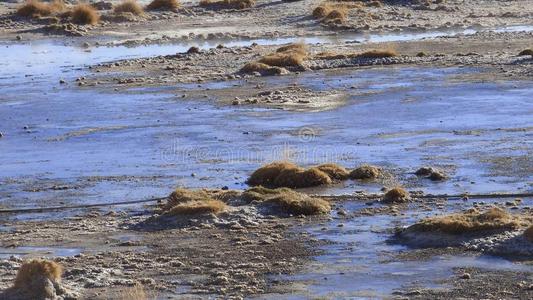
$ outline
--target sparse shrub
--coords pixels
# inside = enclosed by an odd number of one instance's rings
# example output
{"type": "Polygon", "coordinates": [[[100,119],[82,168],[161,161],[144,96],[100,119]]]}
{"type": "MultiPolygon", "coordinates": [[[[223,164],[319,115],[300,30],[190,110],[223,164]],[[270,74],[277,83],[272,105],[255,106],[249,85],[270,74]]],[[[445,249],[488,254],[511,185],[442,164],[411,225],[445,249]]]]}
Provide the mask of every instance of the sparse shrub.
{"type": "Polygon", "coordinates": [[[533,56],[533,49],[526,49],[524,50],[523,50],[517,55],[522,56],[533,56]]]}
{"type": "Polygon", "coordinates": [[[358,167],[350,172],[349,177],[352,179],[361,179],[363,180],[374,179],[378,178],[381,174],[381,172],[380,168],[370,165],[363,165],[358,167]]]}
{"type": "Polygon", "coordinates": [[[144,14],[144,10],[141,5],[140,5],[134,0],[127,0],[114,7],[114,13],[120,14],[121,13],[130,13],[134,15],[142,15],[144,14]]]}
{"type": "Polygon", "coordinates": [[[200,48],[195,46],[191,46],[187,51],[186,53],[189,54],[195,54],[200,53],[200,48]]]}
{"type": "Polygon", "coordinates": [[[213,9],[244,9],[253,7],[255,4],[255,0],[205,0],[201,0],[199,4],[199,6],[206,8],[213,9]]]}
{"type": "Polygon", "coordinates": [[[336,164],[330,163],[326,164],[322,164],[316,167],[316,168],[325,173],[332,179],[337,180],[344,180],[348,178],[349,174],[349,172],[343,167],[336,164]]]}
{"type": "Polygon", "coordinates": [[[138,283],[136,283],[136,284],[130,287],[126,287],[122,289],[121,290],[118,298],[121,300],[143,300],[156,299],[158,298],[155,292],[153,291],[146,291],[146,290],[142,284],[138,283]]]}
{"type": "Polygon", "coordinates": [[[164,210],[168,210],[177,205],[180,204],[193,201],[198,201],[213,200],[213,198],[207,191],[203,190],[193,190],[178,188],[169,195],[169,199],[167,203],[164,208],[164,210]]]}
{"type": "Polygon", "coordinates": [[[419,52],[415,55],[418,57],[425,57],[428,55],[424,52],[419,52]]]}
{"type": "Polygon", "coordinates": [[[49,16],[55,13],[61,12],[65,9],[65,5],[63,1],[59,0],[54,1],[49,3],[45,3],[37,0],[28,1],[18,8],[16,14],[23,17],[40,17],[49,16]]]}
{"type": "Polygon", "coordinates": [[[146,10],[166,10],[175,11],[180,7],[180,3],[176,0],[154,0],[148,4],[146,8],[148,9],[146,10]]]}
{"type": "Polygon", "coordinates": [[[429,176],[428,178],[433,181],[442,181],[447,179],[447,175],[442,172],[437,170],[433,170],[429,176]]]}
{"type": "Polygon", "coordinates": [[[327,201],[318,198],[314,198],[302,193],[297,192],[287,188],[270,189],[260,186],[251,188],[242,193],[242,198],[247,201],[250,202],[254,201],[262,203],[268,203],[275,204],[288,213],[294,215],[312,215],[328,213],[331,209],[331,207],[327,201]]]}
{"type": "Polygon", "coordinates": [[[403,203],[408,201],[410,197],[408,192],[402,188],[400,187],[395,187],[390,190],[386,192],[384,196],[382,201],[385,203],[403,203]]]}
{"type": "Polygon", "coordinates": [[[283,170],[297,168],[299,167],[295,164],[290,162],[284,161],[278,162],[273,162],[263,166],[253,172],[247,181],[247,184],[254,186],[264,186],[266,187],[273,186],[275,180],[280,174],[283,170]]]}
{"type": "Polygon", "coordinates": [[[409,230],[416,231],[438,231],[450,234],[461,234],[478,231],[501,230],[508,230],[517,229],[521,224],[520,217],[511,215],[503,209],[494,207],[484,212],[480,212],[475,209],[471,209],[465,212],[451,215],[427,218],[409,227],[409,230]]]}
{"type": "Polygon", "coordinates": [[[86,4],[79,4],[74,7],[70,13],[73,23],[84,25],[96,25],[99,21],[100,17],[96,9],[90,5],[86,4]]]}
{"type": "Polygon", "coordinates": [[[529,242],[533,242],[533,225],[530,226],[525,230],[523,234],[526,240],[531,241],[529,242]]]}
{"type": "Polygon", "coordinates": [[[278,48],[276,51],[277,53],[281,53],[294,52],[299,54],[303,56],[306,56],[307,54],[307,46],[303,43],[293,43],[278,48]]]}

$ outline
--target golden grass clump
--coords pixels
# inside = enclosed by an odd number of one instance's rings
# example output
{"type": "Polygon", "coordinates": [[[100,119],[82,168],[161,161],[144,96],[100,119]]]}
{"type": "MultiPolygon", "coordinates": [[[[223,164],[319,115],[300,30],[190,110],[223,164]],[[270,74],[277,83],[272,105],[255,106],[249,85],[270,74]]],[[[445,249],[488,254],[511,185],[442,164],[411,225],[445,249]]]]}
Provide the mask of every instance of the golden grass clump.
{"type": "Polygon", "coordinates": [[[84,25],[95,25],[100,21],[100,16],[96,9],[92,6],[87,4],[77,4],[72,10],[70,14],[72,19],[73,23],[84,25]]]}
{"type": "Polygon", "coordinates": [[[275,162],[265,165],[254,171],[248,180],[247,183],[252,186],[280,187],[299,188],[309,187],[322,185],[331,184],[332,180],[328,174],[316,167],[314,167],[307,169],[302,168],[292,163],[283,161],[281,162],[275,162]]]}
{"type": "Polygon", "coordinates": [[[344,180],[348,178],[349,176],[349,172],[343,167],[336,164],[330,163],[326,163],[328,164],[322,164],[316,167],[319,170],[327,174],[331,179],[336,180],[344,180]]]}
{"type": "Polygon", "coordinates": [[[199,6],[202,7],[213,9],[245,9],[253,7],[255,4],[255,0],[202,0],[199,2],[199,6]]]}
{"type": "Polygon", "coordinates": [[[46,3],[36,0],[30,0],[25,3],[17,9],[16,14],[23,17],[40,17],[49,16],[55,13],[61,12],[65,10],[65,6],[64,2],[60,0],[56,0],[52,2],[46,3]]]}
{"type": "Polygon", "coordinates": [[[375,166],[369,165],[361,165],[355,169],[350,172],[349,177],[352,179],[363,179],[361,180],[375,179],[379,177],[382,174],[381,169],[375,166]]]}
{"type": "Polygon", "coordinates": [[[518,55],[519,56],[533,56],[533,49],[524,49],[526,50],[522,50],[518,55]]]}
{"type": "Polygon", "coordinates": [[[123,300],[140,300],[157,299],[157,295],[154,291],[150,290],[151,291],[146,291],[145,287],[141,284],[140,283],[136,283],[135,285],[121,289],[121,290],[118,296],[118,299],[123,300]]]}
{"type": "Polygon", "coordinates": [[[515,229],[521,226],[521,221],[519,216],[514,216],[502,209],[494,207],[484,212],[480,212],[475,209],[471,209],[465,212],[443,216],[427,218],[409,227],[410,230],[417,231],[438,231],[450,234],[462,234],[471,232],[497,230],[510,230],[515,229]]]}
{"type": "Polygon", "coordinates": [[[134,15],[142,15],[144,14],[144,10],[140,4],[135,0],[125,0],[125,1],[114,7],[113,11],[117,14],[124,13],[130,13],[134,15]]]}
{"type": "Polygon", "coordinates": [[[286,169],[281,171],[278,177],[275,178],[274,182],[274,186],[277,187],[302,188],[331,184],[332,182],[331,178],[324,172],[315,167],[307,169],[307,170],[299,167],[298,168],[286,169]]]}
{"type": "Polygon", "coordinates": [[[338,7],[330,11],[322,20],[323,22],[330,23],[334,23],[341,24],[346,22],[347,18],[347,9],[342,7],[338,7]]]}
{"type": "Polygon", "coordinates": [[[172,216],[181,215],[187,215],[210,214],[218,214],[226,209],[226,204],[219,200],[215,200],[207,199],[200,201],[189,201],[184,203],[178,204],[174,206],[164,213],[167,215],[174,215],[172,216]]]}
{"type": "Polygon", "coordinates": [[[533,225],[529,226],[524,232],[523,235],[527,241],[533,242],[533,225]]]}
{"type": "Polygon", "coordinates": [[[173,11],[177,10],[180,6],[180,3],[176,0],[154,0],[148,4],[146,8],[148,10],[168,10],[173,11]]]}
{"type": "Polygon", "coordinates": [[[312,13],[313,17],[318,18],[316,19],[321,19],[325,17],[331,11],[331,7],[328,5],[320,5],[314,9],[312,13]]]}
{"type": "Polygon", "coordinates": [[[403,203],[408,201],[410,197],[409,193],[404,189],[400,187],[394,187],[385,193],[385,194],[382,201],[385,203],[403,203]]]}
{"type": "Polygon", "coordinates": [[[235,191],[213,190],[193,190],[178,188],[170,194],[167,202],[163,208],[164,215],[183,215],[206,214],[212,213],[216,214],[224,211],[227,207],[225,202],[237,197],[239,193],[235,191]]]}
{"type": "Polygon", "coordinates": [[[287,72],[283,68],[270,66],[266,64],[257,62],[249,62],[242,67],[239,72],[244,73],[248,73],[248,74],[256,72],[260,73],[262,75],[279,75],[283,73],[284,71],[287,72]]]}
{"type": "Polygon", "coordinates": [[[271,66],[284,67],[293,67],[302,66],[305,56],[300,53],[290,51],[292,52],[278,52],[269,54],[260,58],[257,62],[271,66]]]}
{"type": "Polygon", "coordinates": [[[52,261],[44,260],[37,260],[37,259],[23,263],[19,269],[16,276],[14,286],[17,289],[33,288],[35,283],[42,282],[42,279],[48,279],[53,282],[60,282],[62,273],[62,267],[58,264],[52,261]]]}
{"type": "Polygon", "coordinates": [[[307,56],[307,46],[303,43],[293,43],[278,48],[276,51],[278,53],[284,53],[291,52],[298,53],[303,56],[307,56]]]}
{"type": "Polygon", "coordinates": [[[260,186],[251,188],[242,193],[242,197],[244,200],[249,202],[256,201],[262,203],[270,203],[278,206],[286,212],[293,215],[308,215],[325,214],[331,211],[331,206],[327,201],[318,198],[314,198],[302,193],[297,192],[287,188],[270,189],[260,186]]]}

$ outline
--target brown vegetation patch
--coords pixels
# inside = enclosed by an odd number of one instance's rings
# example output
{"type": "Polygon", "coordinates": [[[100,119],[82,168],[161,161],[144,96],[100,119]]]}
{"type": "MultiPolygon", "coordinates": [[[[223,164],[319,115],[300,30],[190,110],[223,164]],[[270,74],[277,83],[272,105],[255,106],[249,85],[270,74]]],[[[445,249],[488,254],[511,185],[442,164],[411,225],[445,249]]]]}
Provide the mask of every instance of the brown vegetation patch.
{"type": "Polygon", "coordinates": [[[154,0],[148,4],[146,8],[148,9],[146,10],[166,10],[175,11],[180,7],[180,3],[176,0],[154,0]]]}
{"type": "Polygon", "coordinates": [[[494,207],[484,212],[481,212],[475,209],[471,209],[465,212],[451,215],[427,218],[409,227],[410,230],[417,231],[437,231],[452,234],[462,234],[471,232],[497,230],[500,231],[512,230],[520,227],[523,221],[519,216],[514,216],[502,209],[494,207]]]}
{"type": "Polygon", "coordinates": [[[226,204],[220,200],[208,199],[198,201],[190,201],[183,203],[175,205],[165,212],[166,215],[170,215],[174,216],[179,215],[187,215],[210,214],[218,214],[226,209],[226,204]]]}
{"type": "Polygon", "coordinates": [[[260,186],[251,188],[242,193],[242,198],[247,201],[250,202],[254,201],[262,203],[269,203],[277,205],[286,212],[293,215],[307,215],[326,214],[332,209],[328,202],[322,199],[311,197],[305,194],[297,192],[287,188],[270,189],[260,186]]]}
{"type": "Polygon", "coordinates": [[[30,288],[34,282],[38,279],[45,278],[51,281],[55,282],[59,282],[61,279],[62,271],[62,267],[56,263],[52,261],[42,260],[31,260],[31,261],[23,263],[19,270],[18,270],[14,285],[15,288],[30,288]]]}
{"type": "Polygon", "coordinates": [[[316,168],[325,173],[332,179],[335,180],[345,180],[349,177],[349,172],[343,167],[336,164],[330,163],[326,163],[328,164],[322,164],[316,167],[316,168]]]}
{"type": "Polygon", "coordinates": [[[346,6],[340,5],[333,6],[329,4],[325,3],[320,5],[314,9],[312,13],[313,17],[320,19],[324,23],[330,23],[341,24],[346,22],[348,10],[346,6]]]}
{"type": "Polygon", "coordinates": [[[23,17],[40,17],[49,16],[53,14],[62,12],[65,8],[65,5],[63,1],[57,0],[52,2],[46,3],[36,0],[30,0],[25,3],[17,9],[16,14],[23,17]]]}
{"type": "Polygon", "coordinates": [[[73,23],[77,24],[86,25],[95,25],[100,21],[100,17],[96,9],[90,5],[86,4],[79,4],[74,7],[70,13],[73,23]]]}
{"type": "Polygon", "coordinates": [[[362,165],[355,169],[350,172],[349,177],[352,179],[360,179],[364,180],[375,179],[379,177],[382,173],[380,168],[375,166],[369,165],[362,165]]]}
{"type": "Polygon", "coordinates": [[[333,181],[329,174],[336,176],[341,176],[342,171],[342,167],[331,164],[325,164],[318,167],[312,167],[307,170],[289,162],[274,162],[269,164],[265,165],[254,171],[248,180],[247,183],[252,186],[281,187],[300,188],[324,185],[331,184],[333,181]]]}
{"type": "Polygon", "coordinates": [[[263,63],[255,62],[249,62],[240,69],[239,72],[249,74],[257,72],[258,73],[262,75],[280,75],[284,73],[289,72],[286,69],[278,67],[268,65],[263,63]]]}
{"type": "Polygon", "coordinates": [[[524,49],[526,50],[522,50],[518,55],[521,56],[533,56],[533,49],[524,49]]]}
{"type": "Polygon", "coordinates": [[[137,1],[133,0],[127,0],[114,7],[113,11],[118,14],[123,13],[130,13],[134,15],[142,15],[144,14],[144,10],[141,5],[139,5],[137,1]]]}
{"type": "Polygon", "coordinates": [[[524,232],[523,235],[527,241],[533,242],[533,225],[529,226],[524,232]]]}
{"type": "Polygon", "coordinates": [[[202,0],[199,2],[199,6],[202,7],[212,9],[245,9],[253,7],[255,4],[255,0],[202,0]]]}
{"type": "Polygon", "coordinates": [[[385,193],[385,194],[382,201],[385,203],[404,203],[408,201],[410,197],[409,193],[404,189],[400,187],[395,187],[385,193]]]}
{"type": "Polygon", "coordinates": [[[68,298],[73,295],[66,295],[67,290],[60,286],[62,271],[62,267],[53,261],[34,259],[34,260],[23,262],[18,270],[13,287],[5,290],[0,293],[0,299],[63,299],[60,295],[64,296],[68,298]]]}

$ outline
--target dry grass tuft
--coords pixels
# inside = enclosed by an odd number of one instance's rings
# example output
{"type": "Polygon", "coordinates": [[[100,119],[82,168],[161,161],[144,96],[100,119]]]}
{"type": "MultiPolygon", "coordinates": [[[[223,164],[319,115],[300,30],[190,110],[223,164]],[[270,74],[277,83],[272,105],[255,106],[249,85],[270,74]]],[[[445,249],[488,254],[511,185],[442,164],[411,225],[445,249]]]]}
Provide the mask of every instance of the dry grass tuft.
{"type": "Polygon", "coordinates": [[[193,190],[178,188],[169,195],[169,199],[167,203],[164,208],[164,210],[169,210],[174,206],[188,202],[199,201],[213,200],[214,199],[207,191],[203,190],[193,190]]]}
{"type": "Polygon", "coordinates": [[[225,210],[227,206],[223,201],[217,200],[205,199],[207,200],[195,201],[190,201],[176,205],[169,209],[165,214],[174,216],[179,215],[187,215],[210,214],[217,214],[225,210]]]}
{"type": "Polygon", "coordinates": [[[245,9],[253,7],[255,4],[255,0],[201,0],[199,4],[200,8],[201,7],[212,9],[245,9]]]}
{"type": "Polygon", "coordinates": [[[37,281],[42,281],[42,279],[48,279],[53,282],[60,282],[62,273],[62,267],[58,264],[52,261],[42,260],[32,260],[22,264],[17,273],[14,285],[16,289],[32,288],[37,281]]]}
{"type": "Polygon", "coordinates": [[[524,49],[526,50],[522,50],[518,55],[519,56],[533,56],[533,49],[524,49]]]}
{"type": "Polygon", "coordinates": [[[118,5],[114,7],[114,13],[130,13],[134,15],[142,15],[144,14],[144,10],[140,4],[138,4],[138,2],[134,0],[125,0],[125,1],[118,5]]]}
{"type": "Polygon", "coordinates": [[[149,3],[146,7],[147,10],[166,10],[175,11],[180,7],[180,3],[176,0],[153,0],[153,1],[149,3]]]}
{"type": "Polygon", "coordinates": [[[291,44],[278,48],[275,53],[271,53],[262,57],[257,61],[248,63],[239,71],[243,73],[249,73],[258,72],[264,75],[272,75],[281,74],[287,71],[282,68],[287,67],[296,67],[303,68],[303,62],[307,55],[306,45],[302,43],[294,43],[296,44],[291,44]]]}
{"type": "Polygon", "coordinates": [[[152,295],[152,293],[148,293],[145,289],[143,285],[139,283],[137,283],[133,286],[122,289],[119,295],[119,299],[122,300],[141,300],[156,299],[155,295],[152,295]]]}
{"type": "Polygon", "coordinates": [[[321,19],[325,17],[331,11],[331,7],[329,5],[325,4],[323,5],[321,5],[315,8],[312,13],[313,17],[318,18],[316,19],[321,19]]]}
{"type": "Polygon", "coordinates": [[[256,72],[260,73],[262,75],[278,75],[282,74],[287,71],[282,68],[278,67],[269,66],[269,65],[263,63],[253,62],[249,62],[240,69],[239,72],[248,74],[256,72]]]}
{"type": "Polygon", "coordinates": [[[95,25],[100,21],[100,17],[96,9],[90,5],[86,4],[77,4],[72,10],[70,14],[72,19],[73,23],[84,25],[95,25]]]}
{"type": "Polygon", "coordinates": [[[393,188],[387,192],[385,194],[382,201],[385,203],[403,203],[408,201],[410,197],[409,193],[404,189],[400,187],[397,187],[393,188]]]}
{"type": "Polygon", "coordinates": [[[529,226],[524,232],[523,235],[527,241],[533,242],[533,225],[529,226]]]}
{"type": "Polygon", "coordinates": [[[23,17],[40,17],[49,16],[56,13],[59,13],[65,10],[65,6],[64,2],[60,0],[56,0],[50,3],[46,3],[36,0],[28,1],[18,8],[16,14],[23,17]]]}
{"type": "Polygon", "coordinates": [[[521,221],[520,217],[511,215],[506,211],[499,208],[494,207],[484,212],[480,212],[475,209],[471,209],[465,212],[451,215],[427,218],[409,227],[410,230],[417,231],[438,231],[450,234],[461,234],[478,231],[501,230],[509,230],[516,229],[521,226],[521,221]]]}
{"type": "Polygon", "coordinates": [[[366,6],[371,7],[375,7],[379,8],[383,7],[383,5],[380,1],[374,0],[375,1],[371,1],[366,4],[366,6]]]}
{"type": "Polygon", "coordinates": [[[330,163],[326,163],[328,164],[322,164],[316,167],[316,168],[325,173],[332,179],[335,180],[346,180],[349,176],[349,172],[343,167],[336,164],[330,163]]]}
{"type": "Polygon", "coordinates": [[[317,167],[308,168],[307,170],[289,162],[274,162],[261,167],[254,172],[250,177],[247,182],[251,186],[281,187],[300,188],[331,184],[332,180],[328,174],[317,167]]]}
{"type": "Polygon", "coordinates": [[[350,172],[349,177],[352,179],[363,179],[361,180],[375,179],[379,177],[382,174],[381,169],[375,166],[369,165],[362,165],[355,169],[350,172]]]}
{"type": "Polygon", "coordinates": [[[386,49],[382,50],[374,50],[366,51],[356,56],[359,58],[381,58],[394,57],[398,56],[398,53],[393,49],[386,49]]]}
{"type": "Polygon", "coordinates": [[[347,6],[342,5],[332,6],[326,3],[315,8],[312,13],[313,17],[318,18],[316,19],[321,19],[321,22],[328,23],[334,23],[341,24],[346,22],[348,10],[347,6]]]}
{"type": "Polygon", "coordinates": [[[242,194],[242,198],[246,201],[250,202],[255,201],[265,203],[271,203],[278,206],[288,213],[294,215],[308,215],[325,214],[331,211],[331,207],[327,201],[318,198],[314,198],[302,193],[297,192],[287,188],[270,189],[261,186],[257,187],[254,187],[247,190],[242,194]]]}

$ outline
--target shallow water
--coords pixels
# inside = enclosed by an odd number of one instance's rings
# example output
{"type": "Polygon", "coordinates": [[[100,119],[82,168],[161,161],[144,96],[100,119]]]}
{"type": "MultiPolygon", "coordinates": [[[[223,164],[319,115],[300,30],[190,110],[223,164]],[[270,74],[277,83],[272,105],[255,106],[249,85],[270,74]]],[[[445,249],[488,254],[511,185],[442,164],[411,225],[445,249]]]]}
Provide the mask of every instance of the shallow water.
{"type": "MultiPolygon", "coordinates": [[[[472,267],[493,270],[503,270],[533,272],[533,266],[515,263],[502,258],[488,255],[477,255],[473,252],[460,255],[437,255],[424,260],[411,260],[393,259],[396,255],[408,251],[408,247],[396,244],[390,240],[394,228],[408,226],[420,219],[431,215],[455,212],[464,208],[462,201],[448,202],[444,211],[420,211],[413,207],[399,216],[383,215],[367,216],[345,219],[334,216],[333,220],[325,224],[304,229],[311,237],[331,243],[322,247],[325,254],[317,256],[315,262],[305,268],[301,273],[290,276],[272,277],[282,282],[290,281],[294,288],[289,296],[275,294],[259,297],[269,299],[305,299],[319,297],[331,298],[346,297],[353,299],[381,299],[390,296],[394,291],[409,288],[450,288],[441,281],[454,275],[453,269],[459,267],[472,267]]],[[[345,202],[339,205],[350,213],[365,207],[364,203],[345,202]]],[[[526,198],[523,205],[533,205],[533,198],[526,198]]],[[[486,203],[495,203],[496,199],[480,199],[486,203]]]]}
{"type": "Polygon", "coordinates": [[[9,248],[0,248],[0,259],[6,259],[12,257],[12,256],[17,257],[61,257],[74,256],[81,253],[83,249],[73,248],[51,247],[40,247],[24,246],[19,247],[9,248]]]}
{"type": "MultiPolygon", "coordinates": [[[[531,149],[531,125],[533,88],[529,82],[465,82],[454,80],[454,76],[477,71],[469,68],[449,68],[445,69],[402,67],[369,70],[363,69],[341,74],[306,73],[298,77],[290,76],[251,80],[250,86],[259,82],[267,84],[291,83],[318,90],[346,88],[351,95],[345,106],[324,112],[295,112],[249,107],[221,107],[211,100],[184,101],[175,96],[176,91],[198,88],[223,88],[230,84],[246,84],[239,81],[194,85],[182,85],[153,89],[133,89],[124,93],[109,93],[58,85],[59,78],[71,79],[84,74],[80,66],[114,59],[173,53],[185,50],[174,45],[138,47],[95,48],[88,52],[80,48],[35,43],[30,45],[2,45],[0,67],[0,129],[5,135],[0,141],[0,205],[15,207],[32,207],[131,200],[164,195],[177,186],[245,188],[246,176],[261,164],[288,157],[304,165],[333,161],[351,167],[364,163],[378,164],[395,172],[400,182],[431,193],[493,192],[532,191],[528,160],[521,164],[510,164],[503,174],[493,175],[493,165],[485,160],[502,156],[529,157],[531,149]],[[419,180],[410,173],[420,165],[451,165],[451,180],[440,183],[419,180]]],[[[344,227],[337,227],[339,220],[309,229],[311,236],[336,242],[324,248],[326,252],[304,273],[281,279],[302,282],[306,291],[296,290],[294,297],[323,296],[364,298],[388,295],[396,289],[412,285],[442,287],[437,281],[450,275],[454,266],[472,266],[517,270],[523,267],[493,257],[453,256],[436,257],[426,262],[401,261],[380,263],[407,248],[388,243],[391,227],[408,225],[425,213],[412,213],[401,217],[382,216],[357,218],[344,222],[344,227]]],[[[0,249],[0,258],[18,255],[68,256],[77,254],[82,249],[19,247],[12,249],[0,249]]],[[[382,185],[349,181],[343,184],[316,191],[323,194],[351,193],[355,190],[378,191],[382,185]]],[[[62,218],[79,211],[11,216],[15,219],[62,218]]],[[[361,204],[347,203],[347,210],[361,209],[361,204]]],[[[117,236],[117,240],[135,240],[137,236],[117,236]]]]}

